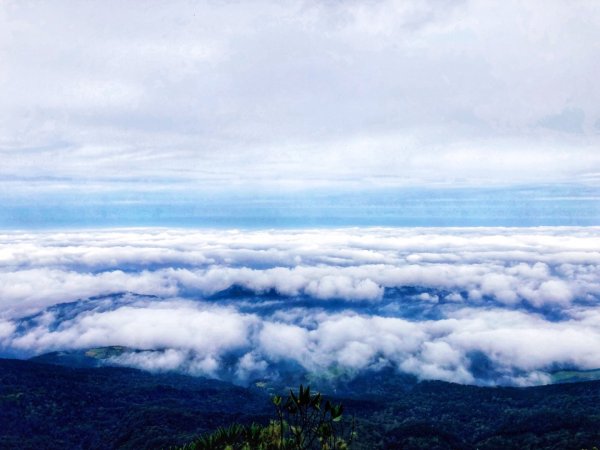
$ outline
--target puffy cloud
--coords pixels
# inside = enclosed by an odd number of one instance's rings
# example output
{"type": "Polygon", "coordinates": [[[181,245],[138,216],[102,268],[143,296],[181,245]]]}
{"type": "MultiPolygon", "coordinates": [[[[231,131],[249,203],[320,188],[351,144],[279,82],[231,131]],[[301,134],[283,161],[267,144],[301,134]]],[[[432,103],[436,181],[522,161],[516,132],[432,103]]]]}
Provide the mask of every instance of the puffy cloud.
{"type": "Polygon", "coordinates": [[[132,351],[126,352],[121,355],[109,358],[110,364],[120,365],[139,368],[153,372],[170,371],[181,371],[194,375],[199,375],[217,377],[220,366],[221,365],[217,355],[199,355],[188,350],[183,350],[170,348],[164,350],[132,351]]]}
{"type": "Polygon", "coordinates": [[[84,273],[51,269],[38,268],[4,273],[0,275],[2,282],[0,289],[0,307],[3,314],[22,314],[32,313],[44,307],[77,299],[123,291],[129,291],[142,294],[173,295],[177,292],[177,287],[166,278],[157,277],[150,273],[145,272],[129,274],[119,270],[96,273],[84,273]]]}
{"type": "Polygon", "coordinates": [[[218,354],[224,350],[230,350],[247,345],[247,330],[256,319],[233,311],[224,309],[212,310],[208,308],[198,308],[196,304],[180,301],[152,302],[145,301],[122,306],[108,311],[86,311],[70,320],[62,321],[56,329],[50,329],[49,324],[57,320],[54,316],[37,322],[28,332],[12,340],[13,347],[27,349],[34,348],[57,349],[66,347],[80,348],[126,344],[137,349],[176,348],[187,348],[203,355],[218,354]]]}
{"type": "MultiPolygon", "coordinates": [[[[6,327],[5,342],[10,348],[38,352],[59,349],[72,349],[121,344],[135,349],[112,359],[112,363],[154,370],[176,370],[218,377],[231,377],[243,381],[252,376],[263,376],[290,362],[318,374],[333,367],[354,371],[390,365],[424,379],[440,379],[458,382],[492,384],[518,384],[548,381],[548,371],[555,367],[576,367],[584,369],[600,367],[600,360],[596,350],[600,344],[600,327],[597,322],[574,319],[555,323],[535,314],[497,309],[464,308],[440,320],[411,321],[399,318],[359,314],[349,311],[332,313],[303,308],[297,310],[282,320],[282,316],[242,314],[232,309],[189,300],[142,301],[107,311],[83,311],[68,321],[47,313],[31,324],[22,324],[17,332],[13,323],[6,327]],[[487,372],[482,371],[473,355],[484,355],[488,363],[487,372]]],[[[586,310],[600,316],[600,307],[586,310]]]]}
{"type": "MultiPolygon", "coordinates": [[[[205,297],[237,285],[260,294],[272,290],[284,296],[304,295],[319,299],[365,300],[380,301],[386,288],[414,286],[451,291],[446,295],[454,299],[465,292],[472,301],[486,297],[508,305],[525,302],[535,307],[567,305],[576,300],[598,295],[600,288],[596,270],[600,263],[600,239],[596,228],[541,229],[459,229],[449,232],[438,229],[374,229],[366,229],[253,232],[150,229],[62,233],[6,233],[0,236],[0,310],[5,314],[18,314],[65,301],[122,291],[169,296],[192,292],[205,297]]],[[[435,293],[421,293],[421,300],[434,299],[435,293]]]]}
{"type": "Polygon", "coordinates": [[[0,321],[0,344],[6,338],[10,338],[13,334],[16,329],[16,328],[15,324],[9,321],[0,321]]]}
{"type": "Polygon", "coordinates": [[[241,380],[272,374],[288,364],[318,373],[337,367],[352,372],[389,365],[417,376],[461,382],[522,384],[548,382],[548,372],[557,367],[600,368],[596,349],[600,344],[599,229],[593,228],[490,229],[356,229],[253,231],[150,229],[69,232],[7,233],[0,235],[0,345],[6,352],[30,355],[52,350],[124,345],[131,349],[111,362],[153,370],[175,370],[241,380]]]}

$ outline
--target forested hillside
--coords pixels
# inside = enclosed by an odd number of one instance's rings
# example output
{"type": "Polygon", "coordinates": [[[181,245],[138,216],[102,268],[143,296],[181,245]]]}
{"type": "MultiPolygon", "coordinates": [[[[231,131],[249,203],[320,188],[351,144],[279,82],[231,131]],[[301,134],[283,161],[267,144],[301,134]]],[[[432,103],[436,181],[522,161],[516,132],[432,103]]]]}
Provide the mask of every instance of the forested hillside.
{"type": "MultiPolygon", "coordinates": [[[[8,449],[123,448],[148,449],[182,445],[221,426],[237,423],[267,423],[276,414],[270,397],[276,387],[260,384],[245,388],[218,381],[173,374],[151,374],[137,370],[111,367],[95,368],[75,368],[6,359],[0,361],[0,447],[8,449]]],[[[325,396],[344,404],[344,418],[356,417],[356,438],[352,448],[501,449],[511,448],[532,449],[579,449],[596,445],[600,442],[600,382],[595,381],[527,388],[484,388],[440,382],[411,383],[404,377],[385,371],[369,383],[364,379],[347,384],[340,395],[325,396]]]]}

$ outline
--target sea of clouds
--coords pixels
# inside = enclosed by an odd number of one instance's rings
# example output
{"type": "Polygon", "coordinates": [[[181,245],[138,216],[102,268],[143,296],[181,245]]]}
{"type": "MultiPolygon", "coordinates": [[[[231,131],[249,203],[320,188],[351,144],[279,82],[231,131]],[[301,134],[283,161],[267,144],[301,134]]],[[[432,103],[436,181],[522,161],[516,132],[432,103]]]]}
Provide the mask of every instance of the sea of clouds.
{"type": "Polygon", "coordinates": [[[334,370],[352,374],[388,366],[423,379],[439,379],[463,383],[528,385],[550,382],[550,372],[564,368],[587,369],[600,368],[600,228],[366,228],[256,231],[169,229],[158,228],[0,233],[0,355],[27,357],[51,351],[120,345],[133,349],[111,359],[112,363],[158,371],[169,370],[245,381],[278,374],[283,366],[319,373],[334,370]]]}

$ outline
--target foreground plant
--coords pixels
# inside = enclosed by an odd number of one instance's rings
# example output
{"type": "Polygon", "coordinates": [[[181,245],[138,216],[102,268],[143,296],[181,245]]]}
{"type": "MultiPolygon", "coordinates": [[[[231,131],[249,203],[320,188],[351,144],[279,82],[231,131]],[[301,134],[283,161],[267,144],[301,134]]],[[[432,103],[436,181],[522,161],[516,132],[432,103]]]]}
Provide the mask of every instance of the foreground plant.
{"type": "Polygon", "coordinates": [[[296,394],[292,389],[289,395],[284,399],[280,396],[275,396],[271,399],[276,410],[276,419],[272,419],[267,425],[252,424],[248,426],[237,424],[219,428],[211,434],[203,436],[193,442],[182,447],[181,450],[307,450],[311,449],[332,450],[344,450],[349,448],[355,435],[353,419],[347,425],[343,419],[343,405],[324,401],[320,393],[311,394],[309,386],[305,388],[302,384],[296,394]]]}

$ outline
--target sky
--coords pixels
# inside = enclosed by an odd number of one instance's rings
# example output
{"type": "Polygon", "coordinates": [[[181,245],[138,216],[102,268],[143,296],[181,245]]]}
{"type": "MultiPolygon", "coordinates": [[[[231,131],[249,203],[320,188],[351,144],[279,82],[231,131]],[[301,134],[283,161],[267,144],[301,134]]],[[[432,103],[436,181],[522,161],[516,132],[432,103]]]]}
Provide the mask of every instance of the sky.
{"type": "Polygon", "coordinates": [[[251,1],[96,2],[6,0],[0,3],[0,228],[186,225],[265,227],[376,225],[432,226],[489,225],[598,225],[600,221],[600,90],[596,84],[600,67],[600,4],[595,1],[295,1],[273,2],[251,1]]]}
{"type": "Polygon", "coordinates": [[[314,373],[354,373],[387,367],[422,378],[486,385],[529,385],[549,383],[556,369],[600,369],[600,88],[600,1],[352,1],[56,1],[4,0],[0,2],[0,356],[28,357],[51,351],[124,344],[129,350],[110,362],[157,371],[172,370],[242,382],[299,368],[314,373]]]}

